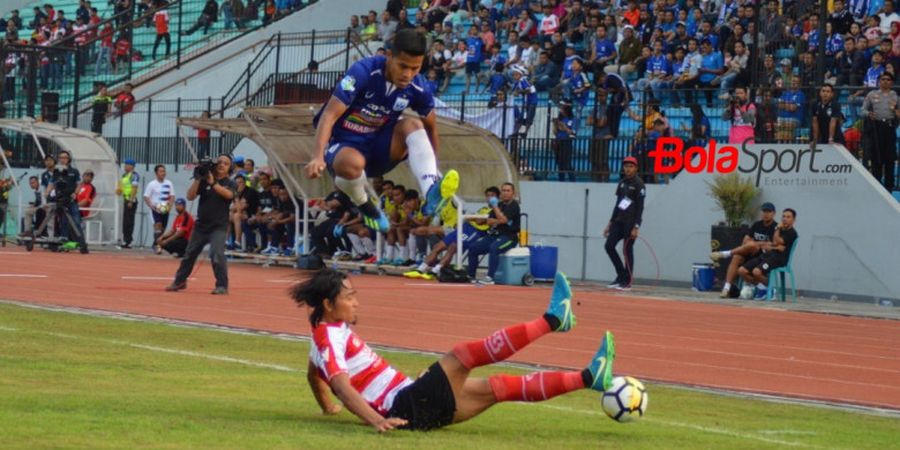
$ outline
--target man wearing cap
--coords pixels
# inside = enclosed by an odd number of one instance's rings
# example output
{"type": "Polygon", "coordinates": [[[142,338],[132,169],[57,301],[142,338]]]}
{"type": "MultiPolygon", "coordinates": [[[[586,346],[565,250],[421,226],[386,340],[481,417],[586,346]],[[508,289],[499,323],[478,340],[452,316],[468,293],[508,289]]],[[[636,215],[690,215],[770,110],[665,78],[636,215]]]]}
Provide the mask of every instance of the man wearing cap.
{"type": "Polygon", "coordinates": [[[637,161],[635,157],[630,156],[623,159],[623,177],[619,183],[616,192],[616,200],[610,221],[603,231],[603,236],[607,238],[605,245],[605,249],[616,271],[616,278],[608,287],[626,291],[631,288],[634,263],[633,250],[634,242],[638,235],[641,224],[646,192],[643,182],[637,176],[637,161]],[[624,265],[616,250],[616,246],[620,240],[624,240],[623,249],[625,260],[624,265]]]}
{"type": "Polygon", "coordinates": [[[117,184],[116,191],[117,195],[122,195],[124,204],[123,213],[123,243],[122,248],[126,249],[131,248],[131,244],[133,240],[133,236],[135,217],[137,206],[137,194],[141,183],[139,174],[134,171],[135,163],[134,159],[125,159],[124,173],[117,184]]]}
{"type": "Polygon", "coordinates": [[[892,90],[894,77],[890,72],[883,72],[879,78],[879,89],[868,93],[865,98],[863,104],[866,120],[864,126],[866,141],[864,148],[864,161],[875,178],[884,185],[888,192],[892,192],[895,186],[895,163],[897,159],[896,127],[900,116],[900,107],[897,93],[892,90]]]}
{"type": "Polygon", "coordinates": [[[730,250],[713,251],[709,257],[716,263],[723,259],[731,258],[727,269],[725,282],[719,298],[737,297],[737,292],[731,294],[732,284],[738,275],[738,270],[744,262],[760,255],[770,249],[778,223],[774,220],[775,206],[770,202],[764,202],[761,207],[760,220],[753,223],[743,239],[741,246],[730,250]]]}
{"type": "Polygon", "coordinates": [[[193,229],[194,223],[194,219],[190,213],[186,210],[186,202],[184,198],[178,198],[175,202],[175,210],[177,215],[173,223],[172,227],[157,239],[156,245],[169,253],[179,257],[183,257],[193,229]]]}
{"type": "Polygon", "coordinates": [[[630,25],[623,26],[623,39],[619,45],[619,59],[617,65],[608,65],[603,69],[607,73],[616,73],[627,78],[628,75],[636,70],[635,62],[641,55],[643,46],[641,42],[635,35],[634,28],[630,25]]]}

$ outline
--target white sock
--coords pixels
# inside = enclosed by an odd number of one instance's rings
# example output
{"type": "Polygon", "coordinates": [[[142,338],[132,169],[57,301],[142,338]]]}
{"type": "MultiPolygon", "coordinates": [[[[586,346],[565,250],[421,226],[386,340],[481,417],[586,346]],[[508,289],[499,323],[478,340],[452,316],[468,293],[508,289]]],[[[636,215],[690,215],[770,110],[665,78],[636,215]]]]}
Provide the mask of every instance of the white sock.
{"type": "Polygon", "coordinates": [[[410,235],[408,239],[407,244],[408,254],[409,254],[411,258],[416,255],[417,240],[417,236],[413,235],[410,235]]]}
{"type": "Polygon", "coordinates": [[[385,260],[386,260],[390,261],[394,259],[395,255],[395,248],[397,248],[393,245],[388,244],[387,246],[386,244],[385,255],[385,260]]]}
{"type": "Polygon", "coordinates": [[[726,251],[722,251],[718,252],[720,253],[722,257],[726,258],[732,255],[730,250],[724,250],[726,251]]]}
{"type": "Polygon", "coordinates": [[[426,132],[423,128],[409,134],[406,138],[406,142],[408,150],[408,159],[411,171],[419,183],[420,191],[423,196],[427,195],[429,189],[439,177],[437,164],[433,148],[426,132]]]}
{"type": "Polygon", "coordinates": [[[362,244],[359,236],[355,234],[348,233],[348,237],[351,242],[352,247],[355,252],[359,255],[365,254],[365,250],[362,246],[362,244]]]}
{"type": "Polygon", "coordinates": [[[399,250],[399,259],[405,261],[409,259],[409,254],[408,247],[406,246],[401,246],[399,250]]]}
{"type": "Polygon", "coordinates": [[[376,246],[372,239],[368,237],[364,237],[366,238],[361,238],[361,242],[366,252],[366,254],[370,255],[374,255],[376,250],[376,246]]]}
{"type": "Polygon", "coordinates": [[[731,283],[726,282],[723,287],[723,290],[726,291],[730,291],[731,285],[731,283]]]}
{"type": "Polygon", "coordinates": [[[428,266],[427,264],[423,262],[417,268],[418,271],[421,272],[425,272],[428,270],[428,266]]]}
{"type": "Polygon", "coordinates": [[[757,289],[762,290],[767,290],[767,285],[762,283],[758,283],[757,285],[757,289]]]}
{"type": "Polygon", "coordinates": [[[436,274],[440,274],[441,268],[442,270],[442,265],[439,263],[432,268],[432,272],[436,274]]]}
{"type": "Polygon", "coordinates": [[[366,202],[368,198],[365,187],[367,182],[365,172],[357,178],[351,180],[336,176],[334,180],[335,186],[347,195],[355,205],[360,205],[366,202]]]}

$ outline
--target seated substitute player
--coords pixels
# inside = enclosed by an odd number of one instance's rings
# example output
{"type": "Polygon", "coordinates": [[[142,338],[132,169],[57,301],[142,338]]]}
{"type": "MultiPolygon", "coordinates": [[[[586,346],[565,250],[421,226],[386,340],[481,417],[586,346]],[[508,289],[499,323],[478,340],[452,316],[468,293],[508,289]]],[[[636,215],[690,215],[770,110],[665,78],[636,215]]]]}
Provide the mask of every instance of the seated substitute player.
{"type": "Polygon", "coordinates": [[[737,276],[738,268],[746,261],[765,252],[772,247],[772,240],[778,223],[774,221],[775,207],[771,202],[765,202],[761,207],[761,220],[754,222],[743,239],[742,245],[734,249],[711,252],[710,257],[714,262],[722,259],[732,257],[727,269],[726,278],[720,298],[726,298],[731,297],[732,284],[737,276]]]}
{"type": "Polygon", "coordinates": [[[335,88],[332,97],[313,119],[316,130],[315,155],[305,168],[308,178],[317,178],[326,167],[334,178],[335,185],[348,196],[364,215],[367,226],[382,232],[388,231],[390,224],[387,217],[366,192],[366,177],[382,176],[406,158],[422,192],[426,193],[424,215],[432,216],[444,200],[453,196],[459,185],[459,174],[452,169],[442,178],[438,171],[436,157],[439,141],[434,103],[431,93],[424,89],[425,79],[419,74],[427,48],[425,35],[411,29],[403,29],[395,34],[392,47],[385,55],[365,58],[353,64],[335,88]],[[400,117],[408,107],[418,113],[421,118],[400,117]]]}
{"type": "Polygon", "coordinates": [[[776,227],[772,244],[769,250],[757,257],[749,260],[739,270],[739,274],[744,280],[744,286],[741,292],[741,298],[748,299],[752,296],[758,300],[766,299],[767,293],[768,274],[772,270],[786,265],[790,255],[791,248],[799,236],[794,226],[796,211],[790,208],[785,208],[782,213],[782,222],[776,227]],[[753,289],[756,285],[756,291],[754,296],[753,289]]]}
{"type": "Polygon", "coordinates": [[[572,292],[564,275],[557,273],[547,312],[531,321],[504,328],[483,339],[459,344],[415,380],[406,377],[369,348],[349,327],[357,321],[358,293],[344,273],[325,269],[290,290],[290,296],[300,305],[309,306],[313,340],[311,347],[307,379],[318,403],[325,414],[337,414],[341,408],[334,404],[329,391],[333,392],[347,409],[380,432],[401,428],[415,430],[430,430],[471,419],[499,402],[514,401],[537,402],[587,387],[602,392],[610,386],[615,352],[613,334],[607,331],[599,349],[585,370],[564,372],[540,372],[524,376],[494,375],[487,378],[470,377],[470,370],[504,360],[548,332],[567,332],[577,324],[571,308],[572,292]]]}

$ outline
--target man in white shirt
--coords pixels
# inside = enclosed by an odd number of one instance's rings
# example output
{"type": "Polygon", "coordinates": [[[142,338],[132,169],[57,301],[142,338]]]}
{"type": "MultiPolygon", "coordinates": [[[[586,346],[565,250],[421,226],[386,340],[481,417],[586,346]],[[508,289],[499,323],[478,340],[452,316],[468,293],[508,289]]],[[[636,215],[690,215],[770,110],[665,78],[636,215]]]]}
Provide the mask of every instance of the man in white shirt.
{"type": "Polygon", "coordinates": [[[880,30],[883,35],[890,35],[891,31],[891,26],[894,21],[900,21],[900,16],[894,10],[893,0],[884,1],[884,6],[882,12],[878,14],[880,20],[879,25],[880,30]]]}
{"type": "MultiPolygon", "coordinates": [[[[155,244],[166,228],[168,223],[169,213],[172,209],[174,205],[174,187],[172,182],[166,178],[166,168],[162,165],[157,165],[154,170],[156,178],[148,183],[145,188],[143,197],[146,204],[151,211],[153,217],[154,227],[154,242],[155,244]]],[[[154,244],[154,250],[158,254],[162,252],[158,245],[154,244]]]]}

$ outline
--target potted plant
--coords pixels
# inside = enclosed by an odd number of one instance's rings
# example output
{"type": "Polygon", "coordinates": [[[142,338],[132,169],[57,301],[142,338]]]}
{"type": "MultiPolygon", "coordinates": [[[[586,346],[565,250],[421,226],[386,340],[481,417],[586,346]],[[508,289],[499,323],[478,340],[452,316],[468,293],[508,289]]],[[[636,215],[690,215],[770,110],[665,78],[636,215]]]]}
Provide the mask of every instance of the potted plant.
{"type": "MultiPolygon", "coordinates": [[[[754,212],[753,203],[759,192],[750,178],[742,178],[737,172],[725,175],[718,176],[711,182],[707,182],[709,189],[709,195],[713,197],[718,207],[725,214],[725,220],[711,226],[711,252],[726,249],[732,249],[741,245],[744,236],[748,231],[748,222],[752,221],[754,212]]],[[[717,284],[725,280],[727,265],[716,264],[715,269],[717,284]]]]}

